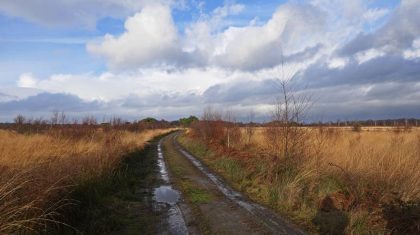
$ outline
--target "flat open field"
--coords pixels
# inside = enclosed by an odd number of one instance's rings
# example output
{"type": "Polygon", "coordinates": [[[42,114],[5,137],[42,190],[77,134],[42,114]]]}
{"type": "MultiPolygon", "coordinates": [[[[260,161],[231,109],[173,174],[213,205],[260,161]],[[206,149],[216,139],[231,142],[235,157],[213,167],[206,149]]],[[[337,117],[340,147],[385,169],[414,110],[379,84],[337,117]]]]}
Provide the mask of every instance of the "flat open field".
{"type": "Polygon", "coordinates": [[[419,230],[420,174],[420,129],[416,128],[409,129],[386,127],[364,127],[354,132],[351,127],[299,127],[291,130],[285,143],[285,136],[281,129],[258,127],[251,129],[243,128],[231,129],[228,149],[226,131],[217,139],[203,138],[197,130],[192,130],[180,140],[184,146],[197,155],[213,169],[221,174],[237,188],[256,201],[263,203],[282,213],[289,215],[309,230],[318,233],[353,233],[360,234],[372,232],[377,233],[412,233],[419,230]],[[287,150],[284,143],[288,144],[287,150]]]}

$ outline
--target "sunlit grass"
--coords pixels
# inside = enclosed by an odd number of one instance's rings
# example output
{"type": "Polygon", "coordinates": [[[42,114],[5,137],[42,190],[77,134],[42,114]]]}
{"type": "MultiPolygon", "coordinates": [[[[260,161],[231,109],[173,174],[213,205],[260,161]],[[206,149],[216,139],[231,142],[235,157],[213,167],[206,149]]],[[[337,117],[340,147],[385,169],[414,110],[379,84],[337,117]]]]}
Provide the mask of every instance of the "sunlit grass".
{"type": "Polygon", "coordinates": [[[57,212],[60,208],[71,205],[78,202],[67,199],[68,193],[77,186],[94,178],[110,172],[117,167],[125,154],[143,148],[148,141],[159,135],[169,132],[169,129],[161,130],[149,130],[139,133],[124,131],[112,130],[104,131],[99,128],[76,137],[57,133],[31,134],[19,134],[15,132],[0,130],[0,234],[6,234],[39,229],[49,222],[60,222],[57,212]]]}
{"type": "Polygon", "coordinates": [[[391,230],[390,224],[395,223],[396,218],[392,218],[392,210],[399,210],[407,205],[411,205],[406,211],[418,210],[420,197],[420,130],[414,128],[407,131],[403,131],[392,128],[364,128],[359,132],[352,131],[351,128],[315,128],[301,127],[306,129],[307,135],[298,159],[285,158],[278,155],[265,134],[265,128],[256,128],[250,144],[243,133],[240,140],[236,142],[234,150],[213,143],[206,146],[204,141],[197,140],[197,138],[179,138],[182,143],[191,151],[202,158],[206,163],[230,181],[232,185],[248,194],[251,198],[289,215],[305,225],[310,230],[314,231],[318,225],[322,227],[328,223],[319,211],[324,209],[328,210],[326,202],[331,199],[333,206],[342,213],[343,219],[340,223],[346,222],[345,232],[359,234],[369,232],[387,233],[391,230]],[[321,224],[314,225],[314,221],[321,224]]]}

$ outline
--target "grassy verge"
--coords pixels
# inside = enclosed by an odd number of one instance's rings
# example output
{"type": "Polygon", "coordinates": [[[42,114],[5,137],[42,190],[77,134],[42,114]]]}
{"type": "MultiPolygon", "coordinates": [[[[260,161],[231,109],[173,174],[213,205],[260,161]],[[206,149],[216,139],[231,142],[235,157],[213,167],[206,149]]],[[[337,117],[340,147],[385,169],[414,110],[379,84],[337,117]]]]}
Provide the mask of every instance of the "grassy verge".
{"type": "Polygon", "coordinates": [[[118,168],[111,172],[106,173],[98,177],[91,179],[76,187],[70,197],[74,201],[79,203],[62,211],[63,218],[69,226],[58,226],[49,228],[49,234],[74,234],[75,231],[83,232],[83,234],[109,234],[113,233],[124,234],[153,234],[155,230],[155,226],[160,219],[158,214],[152,210],[150,202],[152,197],[152,193],[151,189],[155,183],[156,179],[156,158],[155,154],[156,142],[160,137],[156,137],[152,142],[143,149],[126,155],[123,159],[118,168]]]}

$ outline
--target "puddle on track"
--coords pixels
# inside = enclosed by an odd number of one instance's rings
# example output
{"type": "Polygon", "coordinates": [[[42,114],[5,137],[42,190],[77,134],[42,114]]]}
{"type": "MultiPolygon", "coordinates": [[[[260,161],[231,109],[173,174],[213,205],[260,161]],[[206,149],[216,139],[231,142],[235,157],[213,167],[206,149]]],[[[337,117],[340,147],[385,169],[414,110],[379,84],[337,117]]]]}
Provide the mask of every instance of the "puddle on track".
{"type": "Polygon", "coordinates": [[[172,187],[167,185],[164,185],[154,189],[154,196],[153,198],[156,202],[161,203],[166,203],[170,205],[175,205],[178,201],[180,197],[180,193],[176,190],[172,189],[172,187]]]}
{"type": "Polygon", "coordinates": [[[225,184],[221,179],[209,171],[201,162],[188,152],[183,149],[180,144],[173,140],[179,151],[196,167],[209,178],[224,195],[231,200],[252,214],[257,217],[264,218],[262,222],[266,224],[268,228],[272,230],[274,233],[281,232],[281,234],[304,234],[304,232],[290,226],[289,223],[284,220],[260,205],[246,200],[242,194],[234,190],[230,187],[225,184]]]}
{"type": "Polygon", "coordinates": [[[181,197],[180,192],[172,188],[170,184],[169,176],[163,156],[161,145],[162,139],[158,144],[157,148],[158,152],[158,160],[159,174],[163,183],[163,184],[155,188],[153,194],[154,208],[159,211],[164,211],[167,216],[163,226],[159,234],[174,234],[178,235],[184,234],[188,234],[188,230],[185,223],[182,212],[177,204],[181,197]]]}

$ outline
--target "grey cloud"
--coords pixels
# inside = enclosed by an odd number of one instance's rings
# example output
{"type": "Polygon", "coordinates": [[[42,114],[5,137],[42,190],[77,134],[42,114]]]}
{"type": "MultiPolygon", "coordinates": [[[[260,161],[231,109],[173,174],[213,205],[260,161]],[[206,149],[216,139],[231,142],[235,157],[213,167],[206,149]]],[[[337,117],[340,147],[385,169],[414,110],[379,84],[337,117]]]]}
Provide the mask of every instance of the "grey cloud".
{"type": "Polygon", "coordinates": [[[412,82],[400,83],[390,82],[392,83],[377,84],[370,89],[365,96],[369,99],[378,100],[395,100],[412,99],[420,94],[420,86],[416,82],[412,82]]]}
{"type": "Polygon", "coordinates": [[[320,43],[316,45],[311,47],[308,47],[301,51],[284,57],[284,62],[286,63],[290,63],[303,61],[312,58],[325,46],[320,43]]]}
{"type": "MultiPolygon", "coordinates": [[[[368,90],[365,84],[348,84],[322,87],[302,88],[301,84],[291,84],[299,88],[297,94],[304,95],[312,97],[313,106],[307,116],[307,121],[316,121],[320,120],[327,121],[339,119],[344,120],[378,118],[420,117],[420,81],[410,81],[400,80],[395,82],[370,84],[368,90]]],[[[222,109],[228,107],[234,107],[239,114],[246,116],[247,110],[257,110],[260,105],[273,104],[280,90],[275,80],[268,79],[261,81],[236,82],[216,85],[208,89],[203,95],[204,100],[208,103],[215,104],[222,109]]],[[[269,116],[269,112],[258,115],[269,116]]]]}
{"type": "Polygon", "coordinates": [[[145,96],[140,96],[132,94],[127,97],[123,99],[122,104],[123,107],[140,109],[145,108],[150,108],[162,106],[169,107],[174,107],[191,106],[199,104],[201,100],[201,96],[193,93],[188,93],[184,94],[153,94],[145,96]]]}
{"type": "MultiPolygon", "coordinates": [[[[399,80],[385,83],[359,84],[344,84],[312,87],[306,88],[300,84],[291,84],[298,88],[298,94],[312,96],[313,107],[308,114],[307,122],[320,120],[327,121],[339,119],[344,120],[378,118],[419,117],[420,113],[420,81],[399,80]]],[[[158,94],[142,97],[133,95],[124,99],[124,108],[134,109],[143,114],[151,114],[175,117],[185,116],[189,112],[196,115],[200,114],[204,106],[212,105],[219,110],[233,109],[239,120],[244,119],[250,110],[259,110],[260,105],[274,104],[280,90],[277,82],[273,79],[258,81],[235,81],[216,85],[209,88],[201,95],[193,94],[175,94],[170,95],[158,94]]],[[[267,110],[263,113],[258,113],[259,120],[268,120],[271,111],[267,110]]],[[[302,82],[296,79],[296,83],[302,82]]]]}
{"type": "Polygon", "coordinates": [[[5,102],[17,99],[17,96],[10,95],[2,93],[0,93],[0,102],[5,102]]]}
{"type": "Polygon", "coordinates": [[[85,101],[76,96],[68,94],[50,93],[42,93],[37,95],[28,97],[24,99],[20,100],[15,100],[7,102],[0,102],[0,109],[2,113],[11,112],[40,112],[38,111],[46,112],[50,112],[56,110],[81,112],[90,110],[94,111],[102,108],[102,104],[96,101],[90,102],[85,101]]]}
{"type": "Polygon", "coordinates": [[[356,54],[358,52],[366,50],[372,48],[374,43],[374,37],[375,35],[370,34],[360,33],[353,39],[348,43],[344,45],[341,49],[336,52],[340,56],[347,56],[356,54]]]}
{"type": "Polygon", "coordinates": [[[311,87],[320,87],[341,85],[348,84],[365,84],[382,83],[392,81],[418,81],[420,78],[420,60],[407,60],[400,56],[394,55],[388,55],[373,59],[359,65],[355,60],[351,60],[343,69],[331,69],[324,63],[315,63],[302,73],[301,82],[306,84],[311,87]]]}
{"type": "Polygon", "coordinates": [[[260,81],[238,81],[230,83],[216,85],[209,88],[204,92],[203,97],[206,102],[211,103],[234,103],[249,104],[253,104],[270,100],[273,101],[275,100],[275,96],[278,91],[278,83],[272,79],[260,81]]]}
{"type": "Polygon", "coordinates": [[[403,50],[411,47],[413,41],[420,36],[420,18],[418,17],[420,14],[420,2],[416,0],[407,0],[401,2],[401,4],[391,17],[389,21],[381,28],[374,32],[369,34],[365,33],[361,33],[348,43],[341,48],[337,53],[341,56],[346,56],[355,54],[355,53],[373,48],[379,48],[386,46],[388,51],[393,52],[400,52],[403,50]]]}
{"type": "Polygon", "coordinates": [[[417,103],[393,103],[387,104],[383,102],[375,104],[376,103],[360,102],[355,102],[351,103],[337,103],[325,105],[326,104],[318,104],[313,107],[309,120],[313,121],[317,121],[319,120],[323,121],[348,120],[356,120],[379,119],[409,118],[413,117],[418,118],[420,114],[420,105],[417,103]]]}
{"type": "Polygon", "coordinates": [[[231,63],[229,60],[232,58],[226,59],[231,55],[225,55],[215,58],[216,63],[220,66],[233,68],[234,69],[240,69],[246,71],[254,71],[266,68],[270,68],[278,65],[282,63],[290,63],[301,62],[312,58],[323,48],[323,44],[319,44],[312,46],[306,47],[298,52],[287,55],[282,55],[282,44],[278,41],[268,43],[257,50],[254,51],[247,60],[240,63],[231,63]]]}
{"type": "Polygon", "coordinates": [[[401,82],[371,85],[369,90],[365,85],[348,85],[311,89],[308,91],[314,94],[315,99],[309,117],[310,120],[334,121],[338,119],[345,120],[393,118],[412,117],[420,117],[420,104],[418,101],[420,97],[419,88],[420,82],[411,82],[407,83],[401,82]]]}
{"type": "MultiPolygon", "coordinates": [[[[36,117],[36,115],[46,116],[50,115],[51,111],[57,110],[76,115],[93,114],[100,118],[106,116],[120,116],[131,120],[143,117],[150,116],[172,120],[191,114],[200,115],[204,107],[211,104],[221,110],[232,109],[237,115],[238,120],[242,120],[250,110],[258,111],[262,105],[273,104],[279,91],[275,80],[270,79],[259,81],[237,81],[213,86],[209,88],[201,95],[193,93],[161,94],[153,94],[146,96],[140,96],[133,94],[123,99],[106,103],[85,101],[73,95],[44,93],[21,100],[0,103],[1,116],[0,120],[10,120],[19,113],[36,117]]],[[[312,94],[314,104],[308,115],[308,121],[322,120],[326,121],[339,119],[343,120],[377,118],[419,117],[420,113],[420,81],[407,82],[400,81],[396,82],[371,84],[367,90],[365,85],[356,85],[352,84],[322,87],[315,87],[299,90],[300,94],[312,94]]],[[[270,109],[256,114],[260,120],[267,120],[270,115],[270,109]]]]}

